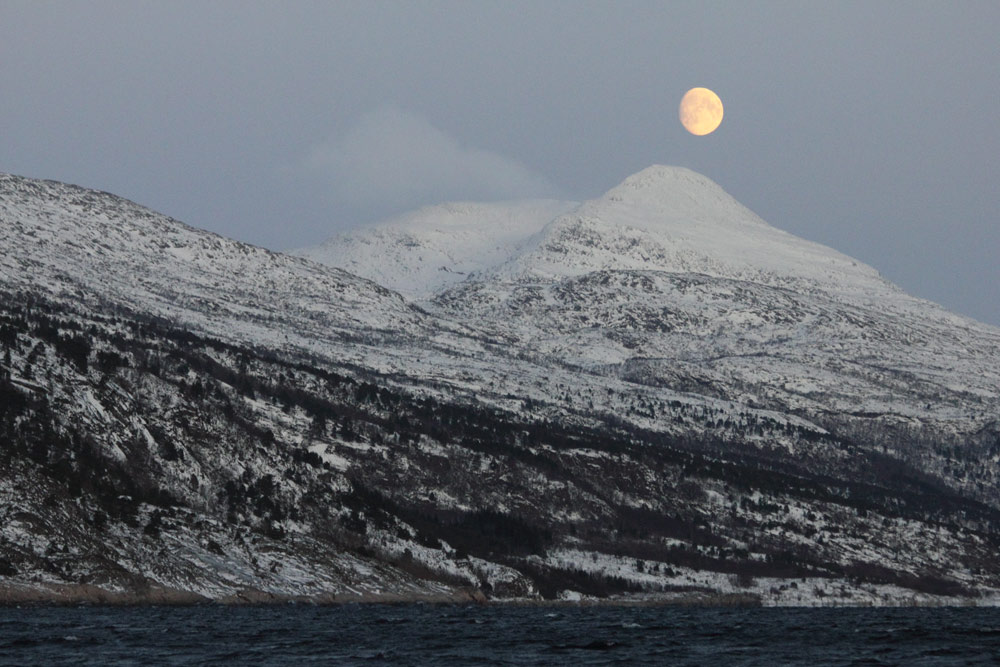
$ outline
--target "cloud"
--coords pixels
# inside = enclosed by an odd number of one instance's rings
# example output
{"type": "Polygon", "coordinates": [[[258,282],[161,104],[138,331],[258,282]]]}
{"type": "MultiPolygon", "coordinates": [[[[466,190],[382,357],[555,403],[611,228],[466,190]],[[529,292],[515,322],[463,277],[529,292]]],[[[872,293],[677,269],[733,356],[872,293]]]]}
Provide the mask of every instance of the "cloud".
{"type": "Polygon", "coordinates": [[[342,136],[315,146],[304,162],[307,170],[320,177],[333,206],[337,209],[372,219],[423,205],[459,200],[486,201],[558,196],[557,189],[544,177],[515,160],[490,151],[465,146],[451,136],[419,117],[394,107],[383,107],[362,116],[357,124],[342,136]]]}

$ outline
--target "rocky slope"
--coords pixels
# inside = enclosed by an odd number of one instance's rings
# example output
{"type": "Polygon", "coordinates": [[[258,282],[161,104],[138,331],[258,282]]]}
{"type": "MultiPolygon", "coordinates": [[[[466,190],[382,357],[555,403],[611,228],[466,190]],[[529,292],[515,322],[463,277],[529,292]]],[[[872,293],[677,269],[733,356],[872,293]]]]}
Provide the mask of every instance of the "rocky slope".
{"type": "Polygon", "coordinates": [[[11,176],[0,177],[0,593],[13,599],[93,597],[126,600],[577,598],[582,595],[802,603],[997,600],[1000,523],[996,503],[996,414],[997,331],[904,295],[866,266],[768,227],[704,178],[683,170],[654,167],[567,214],[564,205],[441,208],[470,256],[462,281],[442,280],[428,268],[449,248],[431,209],[338,251],[376,278],[413,276],[410,299],[350,273],[203,233],[106,193],[11,176]],[[378,268],[371,248],[383,248],[398,265],[378,268]],[[473,223],[480,212],[496,224],[481,234],[473,223]]]}

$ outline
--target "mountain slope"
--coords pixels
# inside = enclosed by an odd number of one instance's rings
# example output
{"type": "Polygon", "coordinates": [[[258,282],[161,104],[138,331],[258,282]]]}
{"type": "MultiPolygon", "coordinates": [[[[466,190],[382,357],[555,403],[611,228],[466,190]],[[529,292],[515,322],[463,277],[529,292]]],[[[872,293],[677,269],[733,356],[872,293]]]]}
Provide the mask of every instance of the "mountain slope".
{"type": "Polygon", "coordinates": [[[6,362],[0,377],[0,598],[9,601],[51,600],[90,601],[466,600],[483,598],[637,595],[662,600],[816,605],[829,597],[856,603],[995,603],[1000,597],[1000,577],[994,556],[1000,541],[1000,513],[961,496],[890,458],[870,455],[850,443],[765,420],[744,421],[745,441],[729,441],[718,415],[677,405],[689,435],[686,439],[631,429],[597,428],[401,393],[380,377],[355,378],[336,367],[303,363],[205,338],[137,314],[93,315],[21,294],[3,293],[0,310],[6,362]],[[794,456],[767,460],[750,445],[755,438],[796,444],[794,456]],[[828,475],[827,457],[816,450],[832,449],[853,469],[853,475],[828,475]]]}
{"type": "Polygon", "coordinates": [[[277,344],[291,334],[318,339],[371,332],[375,335],[399,334],[426,327],[426,319],[392,292],[340,270],[322,268],[299,260],[197,230],[120,198],[59,183],[0,175],[0,242],[7,249],[0,258],[0,274],[9,285],[41,289],[54,296],[87,303],[104,301],[142,309],[158,316],[190,320],[208,328],[237,321],[255,332],[246,336],[256,341],[269,338],[277,344]]]}

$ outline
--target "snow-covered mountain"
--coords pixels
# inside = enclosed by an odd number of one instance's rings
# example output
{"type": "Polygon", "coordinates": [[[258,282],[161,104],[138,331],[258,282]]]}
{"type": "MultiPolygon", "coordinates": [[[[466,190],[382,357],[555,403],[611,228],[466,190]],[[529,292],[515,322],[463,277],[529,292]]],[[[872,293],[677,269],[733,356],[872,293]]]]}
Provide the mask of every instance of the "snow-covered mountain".
{"type": "Polygon", "coordinates": [[[998,597],[1000,332],[907,295],[861,263],[768,226],[704,177],[680,168],[651,167],[593,201],[442,205],[338,237],[300,257],[274,253],[194,229],[113,195],[47,181],[0,175],[0,598],[22,599],[90,586],[130,599],[310,597],[314,599],[453,599],[619,593],[809,604],[836,590],[843,600],[884,603],[919,594],[929,601],[998,597]],[[792,582],[811,578],[808,594],[792,582]]]}
{"type": "Polygon", "coordinates": [[[649,380],[658,381],[657,365],[669,380],[682,368],[730,391],[737,385],[753,403],[814,414],[830,410],[891,414],[907,419],[932,419],[976,430],[994,418],[1000,399],[1000,330],[950,313],[933,303],[911,297],[880,277],[875,270],[828,248],[798,238],[767,225],[706,178],[688,170],[656,166],[634,175],[602,197],[549,223],[533,241],[533,246],[477,278],[438,294],[435,303],[454,316],[463,315],[481,327],[506,330],[537,351],[585,366],[615,365],[622,369],[641,361],[649,380]]]}
{"type": "MultiPolygon", "coordinates": [[[[1000,398],[1000,330],[951,313],[937,305],[908,295],[881,277],[876,270],[831,249],[771,227],[704,176],[683,168],[654,166],[632,176],[602,196],[540,225],[528,240],[497,261],[419,301],[427,309],[505,339],[541,358],[638,383],[681,389],[806,418],[816,424],[830,424],[852,414],[855,428],[869,430],[890,427],[898,434],[884,444],[891,449],[912,430],[928,428],[957,437],[995,430],[1000,398]]],[[[351,265],[353,244],[326,255],[375,278],[378,264],[371,256],[351,265]]],[[[398,271],[421,271],[420,254],[401,255],[388,248],[386,256],[416,264],[398,271]]],[[[420,228],[430,226],[431,209],[420,220],[420,228]]],[[[402,221],[394,227],[402,239],[407,233],[402,221]]],[[[531,232],[530,220],[524,219],[517,228],[531,232]]],[[[920,448],[912,444],[903,455],[920,448]]],[[[935,458],[931,469],[944,464],[935,458]]]]}

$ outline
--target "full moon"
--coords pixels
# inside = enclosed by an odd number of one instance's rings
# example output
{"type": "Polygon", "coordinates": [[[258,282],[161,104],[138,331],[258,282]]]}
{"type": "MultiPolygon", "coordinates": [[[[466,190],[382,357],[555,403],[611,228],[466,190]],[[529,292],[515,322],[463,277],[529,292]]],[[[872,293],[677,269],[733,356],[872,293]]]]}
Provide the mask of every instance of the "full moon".
{"type": "Polygon", "coordinates": [[[699,136],[707,135],[717,129],[723,118],[723,106],[719,97],[711,89],[697,87],[687,91],[680,102],[679,117],[682,124],[690,133],[699,136]]]}

